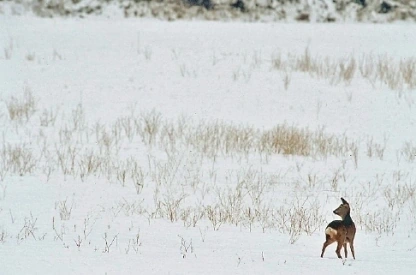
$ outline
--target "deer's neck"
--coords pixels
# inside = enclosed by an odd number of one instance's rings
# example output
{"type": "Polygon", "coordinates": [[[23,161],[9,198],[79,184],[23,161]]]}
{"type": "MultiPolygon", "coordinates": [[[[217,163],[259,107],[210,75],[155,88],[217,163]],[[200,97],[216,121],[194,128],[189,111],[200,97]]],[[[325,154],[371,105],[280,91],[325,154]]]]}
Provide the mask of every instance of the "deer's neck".
{"type": "Polygon", "coordinates": [[[353,223],[353,221],[350,215],[350,213],[349,211],[345,217],[344,216],[343,222],[344,224],[348,226],[348,225],[352,225],[353,223]]]}

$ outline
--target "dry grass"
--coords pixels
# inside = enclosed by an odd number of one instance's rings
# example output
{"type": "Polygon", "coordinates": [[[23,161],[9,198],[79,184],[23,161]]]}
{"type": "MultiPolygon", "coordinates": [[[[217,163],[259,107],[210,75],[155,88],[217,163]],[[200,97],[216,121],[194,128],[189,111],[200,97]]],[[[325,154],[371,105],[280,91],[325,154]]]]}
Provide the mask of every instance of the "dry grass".
{"type": "Polygon", "coordinates": [[[38,162],[32,149],[26,144],[18,144],[14,145],[3,143],[3,145],[0,149],[0,155],[2,159],[1,164],[2,175],[3,173],[2,179],[9,172],[21,176],[31,174],[37,168],[38,162]]]}
{"type": "Polygon", "coordinates": [[[291,75],[287,72],[285,72],[282,77],[283,85],[284,89],[287,91],[289,87],[291,80],[291,75]]]}
{"type": "Polygon", "coordinates": [[[260,142],[260,148],[264,151],[285,155],[318,156],[327,157],[331,155],[339,156],[351,151],[355,152],[358,148],[355,141],[350,141],[346,136],[342,137],[337,137],[332,135],[328,135],[324,133],[323,129],[319,129],[315,131],[312,131],[306,128],[302,129],[284,124],[275,127],[271,130],[261,133],[260,142]]]}
{"type": "Polygon", "coordinates": [[[312,77],[320,79],[326,79],[332,84],[349,84],[358,77],[362,77],[372,85],[386,86],[392,90],[414,89],[416,86],[416,58],[410,58],[403,60],[395,60],[386,56],[382,56],[364,55],[359,58],[352,56],[341,59],[335,59],[327,57],[317,56],[313,56],[307,47],[302,55],[297,55],[288,54],[285,58],[280,54],[275,54],[272,58],[272,68],[281,71],[289,71],[307,73],[312,77]]]}
{"type": "Polygon", "coordinates": [[[44,109],[42,113],[39,115],[40,125],[44,127],[48,127],[50,126],[54,127],[59,111],[58,113],[58,109],[54,109],[50,108],[51,109],[44,109]]]}
{"type": "Polygon", "coordinates": [[[410,141],[407,142],[406,141],[401,150],[401,154],[404,156],[406,160],[410,162],[414,162],[416,159],[416,146],[410,141]]]}
{"type": "MultiPolygon", "coordinates": [[[[387,141],[383,144],[375,143],[371,137],[367,139],[367,143],[347,137],[328,134],[321,128],[314,130],[283,124],[270,129],[260,129],[246,125],[237,125],[220,121],[195,121],[186,117],[168,120],[155,110],[135,114],[133,107],[129,114],[114,119],[113,124],[89,123],[83,104],[79,104],[60,122],[56,111],[46,109],[40,116],[41,124],[36,126],[26,124],[22,126],[37,145],[21,143],[14,144],[4,141],[0,151],[0,174],[2,182],[9,177],[28,175],[44,175],[47,181],[52,177],[68,177],[88,183],[93,179],[115,183],[138,194],[142,199],[131,202],[124,200],[111,210],[115,218],[122,213],[128,216],[141,215],[150,221],[161,218],[174,222],[180,222],[186,227],[195,227],[202,223],[209,224],[213,230],[221,230],[223,225],[235,225],[250,231],[277,231],[288,235],[288,241],[293,244],[304,235],[310,235],[325,226],[327,213],[324,200],[344,194],[352,197],[354,217],[360,229],[381,234],[394,234],[404,210],[415,204],[415,186],[409,177],[399,172],[393,175],[394,184],[388,186],[384,177],[377,177],[369,183],[353,183],[350,175],[361,171],[357,164],[362,157],[383,159],[387,141]],[[328,165],[327,158],[337,161],[342,158],[338,167],[313,171],[315,165],[328,165]],[[349,155],[355,165],[348,168],[345,157],[349,155]],[[303,160],[309,168],[304,168],[304,163],[292,162],[294,158],[303,160]],[[366,149],[366,154],[359,154],[360,144],[366,149]],[[384,198],[380,206],[375,203],[376,198],[384,198]],[[138,152],[130,148],[143,148],[146,153],[138,152]]],[[[63,222],[71,218],[72,206],[62,199],[55,206],[63,222]]],[[[414,161],[415,149],[411,142],[407,142],[401,152],[409,162],[414,161]]],[[[18,102],[34,102],[33,96],[26,96],[18,102]]],[[[105,248],[110,251],[112,236],[108,236],[105,248]]],[[[87,239],[73,237],[80,246],[87,239]]],[[[58,239],[65,237],[54,227],[58,239]]],[[[312,66],[305,61],[302,66],[312,66]]]]}
{"type": "Polygon", "coordinates": [[[374,158],[376,157],[380,159],[381,160],[383,160],[386,147],[386,139],[384,140],[384,144],[382,144],[374,142],[372,138],[369,138],[367,141],[367,156],[370,158],[374,158]]]}
{"type": "Polygon", "coordinates": [[[27,122],[35,112],[36,110],[36,102],[32,93],[30,89],[26,88],[23,96],[21,97],[14,97],[14,96],[7,100],[6,103],[10,119],[14,121],[16,121],[23,122],[23,121],[27,122]]]}
{"type": "Polygon", "coordinates": [[[6,60],[10,60],[12,58],[14,49],[15,49],[15,43],[13,39],[11,38],[9,38],[9,42],[8,45],[3,48],[4,53],[4,57],[6,60]]]}

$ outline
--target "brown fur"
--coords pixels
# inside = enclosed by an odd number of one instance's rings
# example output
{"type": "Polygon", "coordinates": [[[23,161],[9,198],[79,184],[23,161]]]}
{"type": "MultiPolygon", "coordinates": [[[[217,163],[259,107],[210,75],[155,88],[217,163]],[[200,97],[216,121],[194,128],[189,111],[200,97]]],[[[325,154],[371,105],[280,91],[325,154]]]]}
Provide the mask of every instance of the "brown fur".
{"type": "Polygon", "coordinates": [[[335,220],[329,223],[325,231],[326,236],[326,240],[323,245],[321,257],[323,257],[326,247],[335,242],[337,242],[336,255],[337,253],[338,258],[342,258],[340,251],[343,245],[344,248],[345,258],[347,258],[347,244],[349,243],[352,254],[355,260],[354,241],[356,230],[355,225],[350,216],[350,207],[347,201],[342,198],[341,197],[342,203],[338,208],[333,211],[333,213],[341,217],[343,220],[335,220]]]}

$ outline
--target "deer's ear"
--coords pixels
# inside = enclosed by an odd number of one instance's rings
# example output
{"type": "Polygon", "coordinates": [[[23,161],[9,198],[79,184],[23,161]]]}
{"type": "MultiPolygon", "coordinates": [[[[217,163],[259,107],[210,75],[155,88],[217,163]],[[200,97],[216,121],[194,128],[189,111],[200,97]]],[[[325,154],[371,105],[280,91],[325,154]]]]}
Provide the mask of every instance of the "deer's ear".
{"type": "Polygon", "coordinates": [[[348,204],[348,202],[343,198],[341,198],[342,203],[344,204],[348,204]]]}

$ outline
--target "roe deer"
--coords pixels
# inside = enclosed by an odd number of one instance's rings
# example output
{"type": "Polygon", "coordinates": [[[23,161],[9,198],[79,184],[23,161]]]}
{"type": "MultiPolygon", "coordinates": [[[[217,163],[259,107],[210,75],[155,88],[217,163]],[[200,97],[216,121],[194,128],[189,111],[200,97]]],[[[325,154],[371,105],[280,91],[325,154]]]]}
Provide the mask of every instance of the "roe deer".
{"type": "Polygon", "coordinates": [[[344,246],[345,258],[347,258],[347,243],[349,243],[353,258],[355,259],[354,243],[353,245],[356,229],[355,225],[350,215],[350,207],[348,203],[345,199],[341,198],[342,204],[338,208],[333,211],[333,213],[341,217],[343,220],[335,220],[328,224],[325,231],[326,236],[326,240],[323,245],[321,257],[323,257],[326,247],[334,242],[337,242],[337,246],[336,251],[337,256],[342,259],[340,252],[342,246],[344,246]]]}

